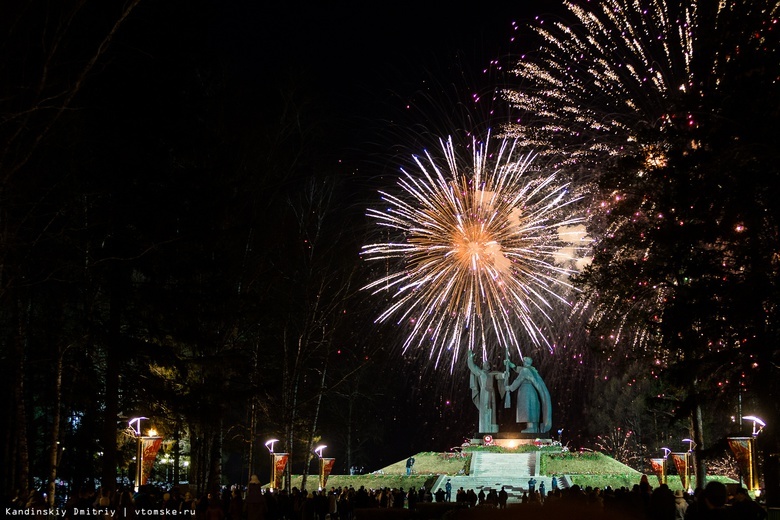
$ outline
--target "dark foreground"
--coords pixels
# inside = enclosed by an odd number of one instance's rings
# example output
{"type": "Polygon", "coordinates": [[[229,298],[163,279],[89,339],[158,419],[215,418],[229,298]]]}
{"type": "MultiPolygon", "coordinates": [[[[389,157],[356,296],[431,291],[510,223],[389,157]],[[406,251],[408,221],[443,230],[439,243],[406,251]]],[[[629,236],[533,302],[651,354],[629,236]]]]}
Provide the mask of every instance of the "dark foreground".
{"type": "Polygon", "coordinates": [[[700,489],[692,496],[680,493],[673,493],[664,485],[654,489],[636,486],[631,490],[624,488],[617,490],[581,490],[576,486],[572,489],[549,496],[543,503],[536,501],[507,505],[504,509],[488,503],[470,507],[461,503],[419,503],[413,510],[390,508],[355,509],[349,520],[389,520],[394,519],[427,520],[439,519],[446,520],[500,520],[504,519],[543,520],[763,520],[768,518],[767,511],[752,499],[744,489],[740,488],[732,495],[728,494],[724,485],[717,482],[710,482],[704,490],[700,489]]]}

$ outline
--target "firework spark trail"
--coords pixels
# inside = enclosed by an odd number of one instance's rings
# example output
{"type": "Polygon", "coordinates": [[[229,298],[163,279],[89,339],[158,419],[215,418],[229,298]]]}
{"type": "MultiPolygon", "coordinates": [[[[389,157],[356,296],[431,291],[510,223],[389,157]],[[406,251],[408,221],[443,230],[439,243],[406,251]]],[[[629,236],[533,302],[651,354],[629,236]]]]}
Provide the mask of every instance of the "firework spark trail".
{"type": "Polygon", "coordinates": [[[402,169],[398,195],[380,191],[387,209],[368,209],[368,216],[393,235],[390,241],[363,246],[363,256],[368,260],[393,261],[393,270],[363,288],[374,292],[393,291],[391,304],[376,320],[381,323],[393,317],[410,328],[402,349],[426,349],[436,365],[448,358],[451,370],[462,348],[481,351],[483,358],[511,347],[522,356],[522,330],[534,346],[549,345],[538,322],[541,316],[548,320],[553,301],[567,302],[563,294],[572,289],[566,280],[573,271],[557,259],[564,247],[558,231],[581,222],[579,217],[567,217],[576,198],[569,197],[567,185],[556,184],[554,174],[543,177],[529,172],[533,154],[520,155],[515,140],[504,140],[493,158],[485,145],[474,144],[470,164],[461,163],[451,139],[441,143],[446,169],[428,152],[424,158],[414,157],[418,171],[414,174],[402,169]]]}
{"type": "Polygon", "coordinates": [[[571,0],[563,2],[574,18],[574,23],[557,22],[536,26],[534,30],[544,42],[537,53],[526,55],[512,71],[521,81],[522,89],[503,91],[504,96],[521,114],[519,122],[508,127],[507,135],[518,138],[521,144],[539,150],[539,154],[554,155],[564,164],[574,164],[586,159],[620,154],[644,146],[637,134],[646,129],[659,129],[673,124],[670,101],[679,92],[706,94],[703,90],[720,88],[719,78],[734,55],[749,47],[760,47],[778,12],[778,2],[770,0],[758,0],[754,2],[681,2],[677,6],[664,0],[606,0],[581,6],[571,0]],[[747,15],[758,20],[755,32],[735,26],[735,19],[742,23],[747,15]],[[746,33],[738,44],[727,36],[739,32],[746,33]]]}
{"type": "Polygon", "coordinates": [[[541,24],[533,29],[544,42],[537,53],[525,56],[511,72],[521,79],[522,89],[503,91],[504,97],[521,113],[521,121],[507,128],[507,135],[519,138],[522,145],[534,147],[542,154],[557,154],[564,163],[576,163],[585,158],[619,154],[643,145],[637,135],[645,129],[660,129],[673,124],[674,101],[680,92],[706,98],[716,90],[729,88],[723,81],[736,57],[769,45],[759,53],[777,56],[766,39],[776,26],[780,3],[775,0],[757,0],[750,2],[714,2],[687,1],[677,4],[663,0],[607,0],[582,7],[575,2],[564,0],[564,4],[574,17],[573,23],[541,24]]]}
{"type": "MultiPolygon", "coordinates": [[[[666,167],[668,153],[683,155],[704,147],[698,129],[719,117],[721,101],[744,75],[777,68],[777,32],[780,3],[776,0],[720,2],[656,0],[606,0],[588,3],[563,0],[572,17],[571,22],[538,23],[533,29],[543,42],[537,52],[524,55],[512,72],[518,77],[521,88],[503,91],[504,97],[520,115],[516,123],[504,128],[506,136],[517,138],[522,146],[532,147],[571,173],[585,163],[596,176],[611,158],[623,156],[644,157],[644,164],[634,175],[647,177],[656,169],[666,167]]],[[[599,236],[612,236],[637,216],[657,214],[654,197],[640,198],[633,217],[614,222],[599,236]]],[[[618,315],[628,320],[628,314],[617,312],[620,306],[583,301],[582,311],[593,313],[595,324],[603,317],[618,315]]],[[[655,295],[642,299],[648,305],[661,304],[666,296],[661,286],[651,288],[655,295]]],[[[648,330],[632,330],[634,347],[648,342],[648,330]]],[[[624,320],[615,327],[615,343],[627,333],[624,320]]],[[[607,212],[616,193],[607,193],[600,202],[607,212]]],[[[630,250],[616,253],[617,257],[636,254],[630,250]]]]}

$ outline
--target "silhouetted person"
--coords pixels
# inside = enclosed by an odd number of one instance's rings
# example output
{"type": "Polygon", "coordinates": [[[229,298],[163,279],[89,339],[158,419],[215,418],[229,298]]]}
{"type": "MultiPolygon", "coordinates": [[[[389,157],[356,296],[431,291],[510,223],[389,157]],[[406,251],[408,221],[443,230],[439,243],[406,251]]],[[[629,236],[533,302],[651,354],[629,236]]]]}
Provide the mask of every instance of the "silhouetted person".
{"type": "Polygon", "coordinates": [[[247,514],[247,520],[264,520],[268,509],[266,500],[262,493],[262,486],[257,475],[251,475],[247,490],[245,503],[247,514]]]}
{"type": "Polygon", "coordinates": [[[503,485],[498,493],[498,506],[502,509],[506,507],[507,502],[508,498],[508,494],[503,485]]]}
{"type": "Polygon", "coordinates": [[[736,492],[731,502],[731,510],[735,513],[736,517],[745,520],[762,520],[766,519],[768,515],[766,510],[754,501],[751,498],[745,488],[740,487],[736,492]]]}
{"type": "Polygon", "coordinates": [[[723,483],[715,481],[709,481],[696,501],[688,509],[686,515],[686,520],[742,520],[730,509],[726,505],[728,495],[726,487],[723,483]]]}

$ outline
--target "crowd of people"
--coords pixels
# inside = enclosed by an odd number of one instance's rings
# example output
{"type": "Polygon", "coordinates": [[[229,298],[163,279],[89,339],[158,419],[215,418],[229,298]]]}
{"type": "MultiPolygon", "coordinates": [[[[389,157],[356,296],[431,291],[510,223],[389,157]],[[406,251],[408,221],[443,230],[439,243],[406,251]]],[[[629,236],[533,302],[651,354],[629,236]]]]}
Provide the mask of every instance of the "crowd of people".
{"type": "MultiPolygon", "coordinates": [[[[690,495],[679,491],[673,492],[664,484],[652,489],[646,477],[631,488],[581,488],[576,485],[563,489],[556,487],[547,492],[533,488],[524,491],[518,503],[508,503],[506,489],[457,489],[453,500],[449,490],[439,489],[434,493],[426,487],[369,489],[365,487],[341,487],[309,492],[295,487],[289,492],[263,489],[257,477],[253,475],[248,485],[224,487],[218,492],[203,494],[197,497],[176,487],[163,491],[151,486],[142,486],[137,494],[126,488],[111,492],[84,488],[69,498],[61,515],[70,520],[88,516],[94,520],[150,518],[166,520],[182,517],[197,520],[363,520],[372,518],[372,509],[421,509],[434,502],[453,507],[441,517],[450,520],[485,518],[538,518],[548,520],[560,518],[650,520],[762,520],[767,518],[767,511],[754,501],[743,487],[730,494],[724,484],[714,481],[690,495]]],[[[46,517],[46,500],[41,492],[33,492],[25,499],[17,497],[11,508],[33,510],[40,512],[27,517],[46,517]]]]}
{"type": "Polygon", "coordinates": [[[568,518],[647,520],[762,520],[767,518],[767,511],[754,501],[744,488],[738,488],[731,497],[724,483],[711,480],[704,489],[699,488],[692,495],[679,490],[673,492],[665,483],[653,489],[644,476],[641,482],[631,487],[582,488],[576,485],[563,489],[556,489],[545,495],[537,491],[524,493],[519,505],[529,511],[538,512],[523,517],[551,519],[568,518]]]}
{"type": "Polygon", "coordinates": [[[495,511],[506,507],[506,502],[500,498],[501,494],[491,490],[486,494],[482,491],[475,496],[473,492],[458,490],[458,500],[462,500],[475,510],[483,508],[483,514],[453,514],[448,520],[487,518],[559,519],[653,520],[763,520],[767,518],[767,510],[753,500],[746,489],[739,487],[731,494],[723,483],[714,480],[691,494],[678,490],[673,492],[665,483],[653,489],[644,475],[640,482],[630,488],[626,487],[600,489],[575,485],[564,489],[556,488],[547,493],[532,489],[525,490],[518,504],[510,504],[516,515],[497,515],[495,511]]]}

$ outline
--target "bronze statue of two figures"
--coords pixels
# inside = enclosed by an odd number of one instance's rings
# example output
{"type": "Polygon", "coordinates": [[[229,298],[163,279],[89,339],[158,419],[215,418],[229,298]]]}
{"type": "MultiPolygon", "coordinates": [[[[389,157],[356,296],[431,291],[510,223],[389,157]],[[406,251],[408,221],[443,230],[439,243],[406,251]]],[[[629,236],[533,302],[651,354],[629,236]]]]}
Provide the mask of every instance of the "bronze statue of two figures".
{"type": "Polygon", "coordinates": [[[475,363],[473,350],[468,352],[467,359],[471,373],[470,386],[473,400],[479,411],[479,434],[493,434],[501,432],[528,434],[546,434],[551,429],[551,401],[548,389],[532,363],[531,357],[524,357],[522,365],[516,365],[509,360],[508,353],[504,363],[504,371],[492,371],[486,361],[481,368],[475,363]]]}

